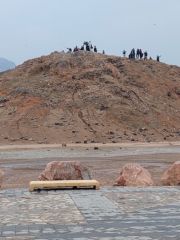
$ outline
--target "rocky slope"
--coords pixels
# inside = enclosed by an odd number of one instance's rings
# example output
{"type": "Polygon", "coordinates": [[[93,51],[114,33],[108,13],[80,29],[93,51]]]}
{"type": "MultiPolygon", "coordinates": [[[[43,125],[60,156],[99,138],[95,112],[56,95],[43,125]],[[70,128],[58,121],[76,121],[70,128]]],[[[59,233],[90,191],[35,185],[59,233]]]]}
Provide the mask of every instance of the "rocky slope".
{"type": "Polygon", "coordinates": [[[91,52],[80,51],[75,53],[54,52],[48,56],[43,56],[39,58],[27,61],[14,69],[0,74],[0,144],[41,143],[60,143],[65,142],[69,143],[90,142],[109,142],[140,141],[144,142],[157,141],[176,141],[180,139],[180,68],[176,66],[171,66],[151,60],[144,61],[124,59],[119,57],[103,55],[91,52]]]}
{"type": "Polygon", "coordinates": [[[1,72],[12,69],[16,67],[15,63],[3,58],[0,58],[0,72],[1,72]]]}

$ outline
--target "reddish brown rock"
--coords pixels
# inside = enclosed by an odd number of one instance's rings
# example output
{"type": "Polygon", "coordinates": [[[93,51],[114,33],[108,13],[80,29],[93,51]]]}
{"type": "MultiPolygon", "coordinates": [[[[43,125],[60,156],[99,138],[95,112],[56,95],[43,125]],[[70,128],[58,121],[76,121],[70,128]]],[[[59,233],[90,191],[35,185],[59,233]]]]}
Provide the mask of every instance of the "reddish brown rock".
{"type": "Polygon", "coordinates": [[[87,180],[91,179],[90,171],[89,171],[87,167],[84,166],[78,162],[71,161],[69,162],[65,161],[57,162],[59,161],[55,161],[48,163],[44,171],[40,174],[39,179],[40,180],[87,180]]]}
{"type": "Polygon", "coordinates": [[[161,180],[164,186],[165,185],[180,185],[180,161],[178,161],[174,163],[171,168],[166,171],[161,178],[161,180]]]}
{"type": "Polygon", "coordinates": [[[3,180],[4,173],[0,168],[0,189],[1,187],[3,180]]]}
{"type": "Polygon", "coordinates": [[[153,186],[154,184],[151,174],[148,171],[138,164],[133,164],[129,163],[131,164],[126,164],[122,169],[120,173],[120,175],[118,179],[116,180],[114,185],[117,186],[153,186]]]}

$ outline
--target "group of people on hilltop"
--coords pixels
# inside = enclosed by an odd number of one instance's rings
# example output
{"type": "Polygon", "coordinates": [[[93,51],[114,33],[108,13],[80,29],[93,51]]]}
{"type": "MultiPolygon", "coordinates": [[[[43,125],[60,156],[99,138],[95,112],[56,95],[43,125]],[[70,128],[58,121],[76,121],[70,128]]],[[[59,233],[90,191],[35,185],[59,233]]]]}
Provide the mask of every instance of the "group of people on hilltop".
{"type": "MultiPolygon", "coordinates": [[[[143,53],[141,49],[137,49],[135,53],[135,49],[133,48],[130,53],[128,57],[130,58],[128,59],[133,59],[137,58],[138,59],[142,59],[144,55],[144,60],[147,60],[148,54],[146,50],[144,53],[143,53]]],[[[159,63],[160,59],[161,55],[160,57],[158,54],[156,59],[159,63]]],[[[126,52],[127,51],[123,50],[123,56],[126,57],[126,52]]],[[[151,56],[150,59],[152,59],[151,56]]]]}
{"type": "Polygon", "coordinates": [[[129,56],[130,59],[136,59],[134,58],[142,59],[144,55],[144,60],[148,60],[147,59],[148,54],[146,50],[144,53],[143,53],[141,49],[137,49],[136,53],[134,48],[133,48],[130,53],[129,56]]]}
{"type": "MultiPolygon", "coordinates": [[[[68,52],[76,52],[82,50],[87,51],[91,51],[98,52],[97,48],[95,45],[93,48],[91,41],[87,42],[88,41],[84,41],[82,46],[79,48],[78,46],[74,47],[73,51],[71,48],[67,48],[68,50],[68,52]]],[[[147,60],[148,54],[146,50],[144,53],[143,53],[142,49],[137,49],[136,52],[134,48],[133,48],[130,53],[128,57],[130,58],[128,59],[135,59],[135,58],[139,59],[143,59],[144,56],[144,60],[147,60]]],[[[161,55],[160,57],[158,54],[156,59],[159,63],[161,55]]],[[[126,57],[126,52],[127,51],[123,50],[123,56],[126,57]]],[[[105,52],[103,49],[102,54],[105,54],[105,52]]],[[[152,59],[151,56],[150,59],[152,59]]]]}
{"type": "MultiPolygon", "coordinates": [[[[97,52],[97,47],[95,46],[93,47],[90,40],[89,42],[85,41],[84,41],[83,45],[80,47],[82,48],[80,48],[76,46],[75,48],[74,46],[73,52],[79,51],[82,50],[87,51],[91,51],[94,50],[92,51],[97,52]]],[[[70,48],[66,48],[70,51],[68,52],[72,52],[72,49],[70,48]]],[[[105,54],[104,49],[103,51],[104,53],[102,54],[105,54]]]]}

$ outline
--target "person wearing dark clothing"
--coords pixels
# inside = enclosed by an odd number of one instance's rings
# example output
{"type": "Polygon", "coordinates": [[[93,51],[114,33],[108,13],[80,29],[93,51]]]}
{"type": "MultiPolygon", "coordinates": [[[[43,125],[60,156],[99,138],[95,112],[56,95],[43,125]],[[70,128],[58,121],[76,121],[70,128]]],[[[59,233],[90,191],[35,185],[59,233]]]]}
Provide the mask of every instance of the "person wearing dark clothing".
{"type": "Polygon", "coordinates": [[[84,50],[86,51],[90,51],[89,44],[89,43],[85,41],[84,44],[84,50]]]}
{"type": "Polygon", "coordinates": [[[105,51],[103,49],[102,54],[105,54],[105,51]]]}
{"type": "Polygon", "coordinates": [[[133,47],[132,52],[132,56],[134,60],[135,58],[135,49],[133,47]]]}
{"type": "Polygon", "coordinates": [[[98,47],[94,46],[94,52],[97,52],[97,48],[98,47]]]}
{"type": "Polygon", "coordinates": [[[135,49],[133,48],[130,53],[129,56],[130,59],[135,59],[135,49]]]}
{"type": "Polygon", "coordinates": [[[136,58],[139,58],[140,54],[140,50],[138,49],[137,48],[136,54],[136,58]]]}
{"type": "Polygon", "coordinates": [[[123,57],[126,57],[126,52],[127,51],[123,50],[123,57]]]}
{"type": "Polygon", "coordinates": [[[91,51],[89,50],[89,46],[88,42],[85,41],[83,44],[84,46],[84,50],[87,51],[91,51]]]}
{"type": "Polygon", "coordinates": [[[74,52],[79,51],[79,48],[76,46],[73,51],[74,52]]]}
{"type": "Polygon", "coordinates": [[[143,53],[141,49],[140,48],[139,54],[140,52],[140,59],[144,58],[143,57],[143,53]]]}
{"type": "Polygon", "coordinates": [[[160,59],[161,56],[157,55],[157,60],[159,63],[160,59]]]}
{"type": "Polygon", "coordinates": [[[146,50],[144,53],[144,60],[148,60],[147,59],[148,54],[146,50]]]}
{"type": "Polygon", "coordinates": [[[72,52],[72,49],[70,48],[66,48],[70,51],[67,52],[72,52]]]}

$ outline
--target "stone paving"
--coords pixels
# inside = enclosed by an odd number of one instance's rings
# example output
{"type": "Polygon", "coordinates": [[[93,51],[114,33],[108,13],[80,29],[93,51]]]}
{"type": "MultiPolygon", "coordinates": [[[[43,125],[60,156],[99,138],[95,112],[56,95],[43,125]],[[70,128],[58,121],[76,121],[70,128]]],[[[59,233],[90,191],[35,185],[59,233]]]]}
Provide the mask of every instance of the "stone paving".
{"type": "Polygon", "coordinates": [[[48,191],[44,190],[31,193],[26,189],[4,190],[0,191],[0,240],[10,239],[15,240],[48,240],[122,240],[126,239],[129,240],[174,239],[172,240],[180,239],[180,187],[153,187],[141,188],[119,187],[112,187],[106,188],[104,187],[99,190],[88,189],[64,190],[52,190],[48,191]]]}

